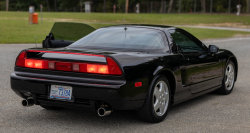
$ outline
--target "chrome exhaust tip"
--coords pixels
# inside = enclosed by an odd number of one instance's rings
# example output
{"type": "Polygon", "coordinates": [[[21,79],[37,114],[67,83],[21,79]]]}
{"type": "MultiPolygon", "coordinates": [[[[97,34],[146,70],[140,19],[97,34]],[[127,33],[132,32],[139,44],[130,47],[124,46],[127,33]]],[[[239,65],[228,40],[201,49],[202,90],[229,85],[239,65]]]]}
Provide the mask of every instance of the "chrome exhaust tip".
{"type": "Polygon", "coordinates": [[[103,117],[111,114],[112,110],[109,109],[105,107],[100,107],[97,111],[98,115],[101,117],[103,117]]]}
{"type": "Polygon", "coordinates": [[[32,99],[25,99],[23,100],[22,100],[21,104],[23,105],[21,106],[28,107],[35,105],[34,104],[34,100],[32,99]]]}

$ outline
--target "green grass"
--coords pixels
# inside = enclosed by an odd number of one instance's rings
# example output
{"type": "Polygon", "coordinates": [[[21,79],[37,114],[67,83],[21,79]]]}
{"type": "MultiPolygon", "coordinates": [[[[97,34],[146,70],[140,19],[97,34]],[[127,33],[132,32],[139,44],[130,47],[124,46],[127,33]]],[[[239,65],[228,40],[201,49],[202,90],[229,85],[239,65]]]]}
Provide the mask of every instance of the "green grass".
{"type": "MultiPolygon", "coordinates": [[[[122,19],[124,16],[125,21],[129,23],[137,23],[158,24],[179,25],[193,25],[201,23],[205,24],[224,23],[239,23],[243,25],[250,25],[250,16],[241,16],[237,17],[236,15],[224,15],[226,14],[221,15],[199,14],[127,14],[115,13],[117,14],[109,13],[104,13],[106,14],[100,13],[71,13],[67,12],[55,13],[51,12],[53,13],[44,12],[43,17],[47,20],[53,21],[57,19],[71,19],[70,21],[90,22],[101,23],[123,23],[123,19],[122,19]]],[[[24,19],[28,17],[28,12],[0,12],[0,17],[3,18],[10,18],[15,19],[19,18],[24,19]]]]}
{"type": "Polygon", "coordinates": [[[250,36],[250,32],[233,31],[225,30],[208,29],[191,28],[185,27],[179,27],[189,32],[195,36],[199,39],[201,40],[208,39],[213,39],[224,38],[228,38],[233,37],[238,35],[239,36],[250,36]]]}
{"type": "MultiPolygon", "coordinates": [[[[99,13],[93,13],[89,14],[83,13],[43,13],[43,24],[39,24],[31,25],[28,24],[28,12],[0,12],[0,43],[35,43],[35,35],[37,38],[37,42],[41,43],[42,41],[50,31],[54,23],[60,21],[67,21],[86,23],[96,28],[99,28],[105,26],[117,24],[128,23],[154,24],[169,25],[195,25],[200,24],[229,23],[239,23],[246,26],[250,25],[250,16],[243,16],[237,17],[234,15],[208,15],[200,14],[202,15],[194,14],[157,14],[119,14],[105,13],[107,14],[99,13]],[[122,19],[123,15],[125,19],[124,23],[122,19]]],[[[182,27],[200,39],[228,38],[239,34],[244,35],[249,35],[250,33],[248,32],[228,31],[224,30],[206,29],[190,28],[182,27]]]]}

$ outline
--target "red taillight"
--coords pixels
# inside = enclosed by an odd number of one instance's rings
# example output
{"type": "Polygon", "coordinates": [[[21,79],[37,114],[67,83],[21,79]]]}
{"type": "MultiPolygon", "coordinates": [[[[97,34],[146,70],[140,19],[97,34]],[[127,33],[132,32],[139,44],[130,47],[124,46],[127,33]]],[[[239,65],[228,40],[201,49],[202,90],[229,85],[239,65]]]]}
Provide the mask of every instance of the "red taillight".
{"type": "Polygon", "coordinates": [[[109,74],[114,75],[122,75],[122,72],[120,68],[116,62],[111,58],[109,57],[106,58],[108,65],[109,74]]]}
{"type": "Polygon", "coordinates": [[[90,73],[98,73],[98,70],[97,65],[87,64],[87,72],[90,73]]]}
{"type": "MultiPolygon", "coordinates": [[[[122,75],[122,72],[120,68],[116,62],[110,57],[106,57],[107,63],[107,65],[99,64],[81,63],[63,62],[52,61],[35,59],[27,59],[27,52],[25,51],[24,51],[19,54],[19,55],[16,62],[16,66],[20,67],[24,67],[40,69],[48,69],[52,70],[69,71],[79,72],[90,73],[100,74],[117,75],[122,75]]],[[[32,51],[32,50],[28,52],[40,52],[42,51],[32,51]]],[[[100,55],[91,55],[94,56],[98,56],[100,55]]],[[[101,57],[105,57],[102,55],[99,56],[101,57]]],[[[90,55],[92,54],[87,54],[90,55]]]]}
{"type": "Polygon", "coordinates": [[[87,72],[90,73],[94,73],[105,74],[109,74],[108,67],[107,65],[99,65],[91,64],[87,64],[87,72]]]}
{"type": "Polygon", "coordinates": [[[103,74],[109,74],[108,66],[106,65],[97,65],[98,71],[98,73],[103,74]]]}
{"type": "Polygon", "coordinates": [[[19,55],[16,61],[16,66],[23,67],[25,67],[25,59],[27,55],[26,51],[22,51],[19,55]]]}
{"type": "Polygon", "coordinates": [[[40,60],[29,59],[25,59],[25,67],[33,68],[42,69],[48,69],[48,61],[40,60]]]}

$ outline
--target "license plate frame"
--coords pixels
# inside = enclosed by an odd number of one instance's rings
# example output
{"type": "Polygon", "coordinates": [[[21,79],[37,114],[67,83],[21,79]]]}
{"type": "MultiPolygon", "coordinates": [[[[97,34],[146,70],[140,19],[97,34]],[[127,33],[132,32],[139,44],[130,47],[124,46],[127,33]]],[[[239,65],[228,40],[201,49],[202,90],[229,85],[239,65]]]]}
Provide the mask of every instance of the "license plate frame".
{"type": "Polygon", "coordinates": [[[72,95],[73,87],[69,86],[57,85],[50,85],[50,89],[49,98],[52,99],[59,100],[68,101],[72,101],[72,97],[73,99],[72,95]]]}

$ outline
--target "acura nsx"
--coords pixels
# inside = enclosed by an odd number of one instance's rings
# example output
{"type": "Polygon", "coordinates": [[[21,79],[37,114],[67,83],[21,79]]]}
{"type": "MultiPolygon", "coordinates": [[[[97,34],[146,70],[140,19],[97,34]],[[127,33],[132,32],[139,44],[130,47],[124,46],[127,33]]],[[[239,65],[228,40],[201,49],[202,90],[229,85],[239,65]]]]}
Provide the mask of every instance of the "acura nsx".
{"type": "Polygon", "coordinates": [[[95,111],[100,116],[105,116],[116,110],[135,110],[140,118],[145,121],[154,123],[164,121],[168,111],[171,106],[195,97],[214,91],[226,95],[231,93],[237,78],[238,66],[236,56],[231,52],[224,49],[220,49],[214,45],[207,46],[194,36],[183,29],[169,26],[153,25],[119,25],[115,26],[104,27],[96,30],[88,26],[89,33],[83,33],[86,35],[79,35],[85,30],[80,28],[73,29],[78,33],[68,32],[64,34],[62,29],[57,31],[62,36],[56,35],[56,32],[51,32],[46,38],[43,43],[43,48],[31,48],[22,50],[16,60],[14,71],[10,77],[12,90],[18,95],[23,98],[22,105],[25,106],[39,105],[46,109],[58,109],[62,108],[83,109],[89,109],[95,111]],[[70,36],[64,39],[63,36],[70,36]]]}

